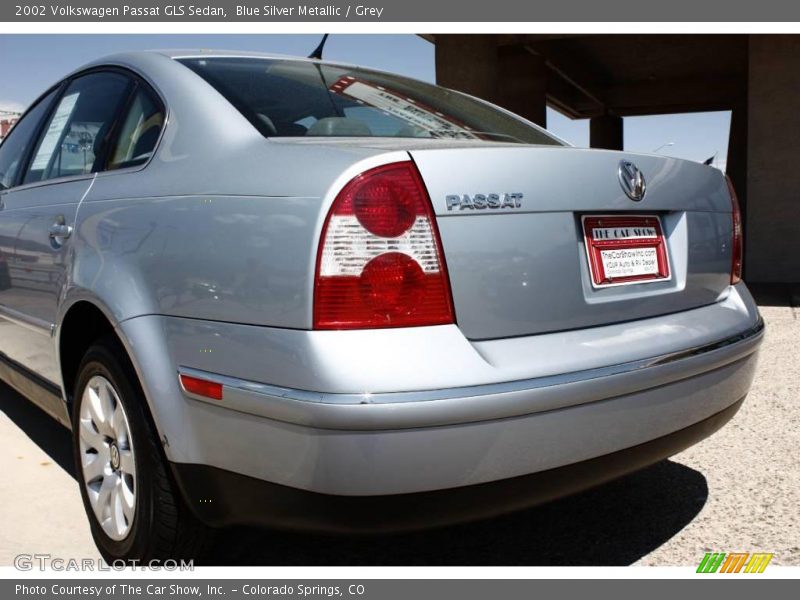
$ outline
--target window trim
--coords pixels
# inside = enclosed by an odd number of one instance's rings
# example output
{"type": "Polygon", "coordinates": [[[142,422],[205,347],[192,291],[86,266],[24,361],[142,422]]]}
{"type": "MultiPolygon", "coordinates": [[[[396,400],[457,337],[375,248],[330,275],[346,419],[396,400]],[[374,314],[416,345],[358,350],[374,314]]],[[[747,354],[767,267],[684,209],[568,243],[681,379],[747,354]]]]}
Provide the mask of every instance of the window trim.
{"type": "MultiPolygon", "coordinates": [[[[125,80],[125,88],[123,92],[118,106],[110,122],[110,126],[105,135],[107,141],[110,139],[111,135],[120,119],[120,115],[128,101],[129,95],[135,83],[127,75],[120,73],[116,73],[125,80]]],[[[79,180],[84,177],[94,175],[96,171],[92,168],[88,173],[82,173],[75,175],[67,175],[56,177],[51,177],[30,183],[37,183],[47,181],[74,180],[79,180]]],[[[79,77],[73,78],[63,89],[58,103],[52,109],[56,110],[72,84],[81,79],[95,74],[114,73],[110,71],[96,71],[79,77]]],[[[58,142],[56,147],[62,147],[68,133],[66,128],[60,133],[58,142]]],[[[57,154],[55,153],[49,158],[46,173],[50,170],[53,161],[57,154]]],[[[29,158],[30,160],[28,169],[36,157],[32,154],[29,158]]],[[[92,167],[98,162],[98,157],[95,157],[92,167]]],[[[41,141],[41,134],[37,140],[41,141]]],[[[102,152],[105,153],[105,147],[104,147],[102,152]]],[[[99,156],[102,158],[103,154],[99,156]]]]}
{"type": "MultiPolygon", "coordinates": [[[[33,150],[42,133],[45,123],[50,121],[53,109],[63,93],[64,80],[60,82],[50,87],[36,98],[29,106],[20,117],[17,123],[21,122],[24,119],[47,98],[47,96],[54,92],[55,94],[42,118],[28,141],[24,146],[21,153],[21,161],[18,169],[10,186],[4,189],[0,190],[0,193],[5,194],[20,187],[20,181],[27,169],[29,157],[33,150]]],[[[0,143],[0,147],[7,142],[11,135],[11,133],[0,143]]]]}
{"type": "Polygon", "coordinates": [[[120,174],[133,173],[141,171],[148,167],[159,151],[171,118],[171,110],[163,95],[154,83],[148,80],[144,73],[137,72],[129,68],[117,65],[104,65],[103,69],[115,69],[128,75],[136,84],[132,89],[123,109],[115,124],[114,140],[118,134],[123,118],[134,99],[136,91],[141,87],[152,95],[153,100],[157,103],[164,115],[164,122],[150,157],[140,165],[111,170],[107,170],[108,161],[111,145],[108,146],[101,169],[93,174],[98,177],[102,177],[120,174]]]}
{"type": "Polygon", "coordinates": [[[136,74],[132,72],[134,83],[120,113],[117,118],[109,133],[109,142],[104,149],[102,157],[101,168],[94,172],[97,176],[120,173],[137,172],[142,170],[148,166],[158,151],[166,129],[169,115],[166,104],[153,86],[136,74]],[[119,141],[119,135],[124,124],[124,120],[135,100],[137,93],[141,90],[148,94],[163,114],[163,124],[150,156],[141,164],[115,169],[108,168],[111,157],[111,151],[119,141]]]}
{"type": "Polygon", "coordinates": [[[97,65],[74,73],[63,79],[38,97],[19,119],[24,118],[32,109],[50,93],[57,89],[56,96],[24,152],[22,165],[15,178],[14,184],[0,193],[5,194],[12,191],[33,189],[44,186],[85,180],[108,174],[130,173],[140,171],[148,166],[158,151],[169,120],[168,106],[161,93],[140,74],[123,66],[110,64],[106,65],[97,65]],[[65,176],[21,184],[33,159],[33,155],[46,126],[71,83],[77,79],[90,74],[115,72],[127,78],[129,82],[123,101],[114,116],[108,135],[108,142],[104,148],[100,168],[89,173],[65,176]],[[107,170],[109,151],[118,133],[120,124],[134,97],[136,91],[141,86],[151,94],[154,100],[158,103],[164,114],[164,125],[151,155],[144,164],[122,169],[107,170]]]}
{"type": "MultiPolygon", "coordinates": [[[[62,81],[62,86],[56,99],[50,109],[46,122],[48,123],[72,83],[83,77],[98,73],[116,72],[127,80],[127,85],[122,101],[114,114],[109,133],[113,130],[120,118],[120,114],[128,101],[128,97],[134,85],[134,81],[126,71],[104,67],[94,67],[74,74],[62,81]]],[[[38,181],[31,182],[27,184],[22,183],[35,157],[33,155],[41,139],[45,124],[44,120],[36,138],[36,142],[30,147],[26,158],[25,167],[17,181],[22,184],[14,189],[30,189],[48,183],[59,183],[83,180],[93,178],[97,172],[93,170],[88,173],[56,177],[38,181]]]]}

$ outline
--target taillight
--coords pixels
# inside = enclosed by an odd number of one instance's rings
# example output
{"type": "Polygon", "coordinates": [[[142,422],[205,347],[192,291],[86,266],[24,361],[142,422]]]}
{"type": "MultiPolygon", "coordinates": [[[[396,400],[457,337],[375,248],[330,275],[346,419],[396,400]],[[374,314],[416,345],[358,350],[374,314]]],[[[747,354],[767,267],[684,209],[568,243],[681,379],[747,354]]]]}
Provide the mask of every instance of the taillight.
{"type": "Polygon", "coordinates": [[[732,285],[740,282],[742,278],[743,258],[743,235],[741,214],[737,196],[730,177],[726,177],[732,204],[732,257],[731,276],[730,281],[732,285]]]}
{"type": "Polygon", "coordinates": [[[451,294],[440,239],[427,191],[414,164],[409,161],[383,165],[358,175],[343,188],[336,198],[323,227],[317,259],[314,304],[314,329],[355,329],[449,324],[455,322],[451,294]]]}

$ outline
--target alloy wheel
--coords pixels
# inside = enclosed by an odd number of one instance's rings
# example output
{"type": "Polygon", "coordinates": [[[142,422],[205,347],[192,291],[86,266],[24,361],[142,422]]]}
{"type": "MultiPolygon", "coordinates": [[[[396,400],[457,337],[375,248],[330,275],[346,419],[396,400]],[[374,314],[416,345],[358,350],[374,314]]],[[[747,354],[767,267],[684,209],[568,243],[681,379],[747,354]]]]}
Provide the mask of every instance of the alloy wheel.
{"type": "Polygon", "coordinates": [[[79,422],[79,446],[83,480],[94,515],[105,533],[112,539],[118,541],[124,539],[130,531],[135,517],[137,484],[136,477],[136,463],[128,418],[119,396],[111,382],[101,375],[94,375],[87,383],[80,399],[79,422]]]}

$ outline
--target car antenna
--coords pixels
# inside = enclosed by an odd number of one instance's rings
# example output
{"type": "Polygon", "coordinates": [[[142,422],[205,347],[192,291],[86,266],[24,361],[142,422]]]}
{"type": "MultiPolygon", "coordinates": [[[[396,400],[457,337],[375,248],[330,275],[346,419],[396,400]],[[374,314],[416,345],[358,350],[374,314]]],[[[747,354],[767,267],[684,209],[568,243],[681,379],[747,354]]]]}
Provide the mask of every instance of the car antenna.
{"type": "Polygon", "coordinates": [[[315,49],[307,58],[321,60],[322,58],[323,50],[329,34],[325,33],[323,36],[319,44],[315,49]]]}

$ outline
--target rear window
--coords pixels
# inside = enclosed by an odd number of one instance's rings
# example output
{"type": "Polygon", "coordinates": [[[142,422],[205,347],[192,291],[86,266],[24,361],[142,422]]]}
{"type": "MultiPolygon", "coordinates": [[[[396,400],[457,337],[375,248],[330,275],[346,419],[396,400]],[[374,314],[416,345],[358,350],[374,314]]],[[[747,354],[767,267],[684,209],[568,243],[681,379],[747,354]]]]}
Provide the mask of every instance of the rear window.
{"type": "Polygon", "coordinates": [[[512,115],[466,95],[411,79],[362,69],[320,64],[309,61],[228,57],[181,58],[179,61],[202,77],[224,96],[266,137],[384,137],[483,140],[531,144],[562,145],[559,141],[542,130],[512,115]]]}

